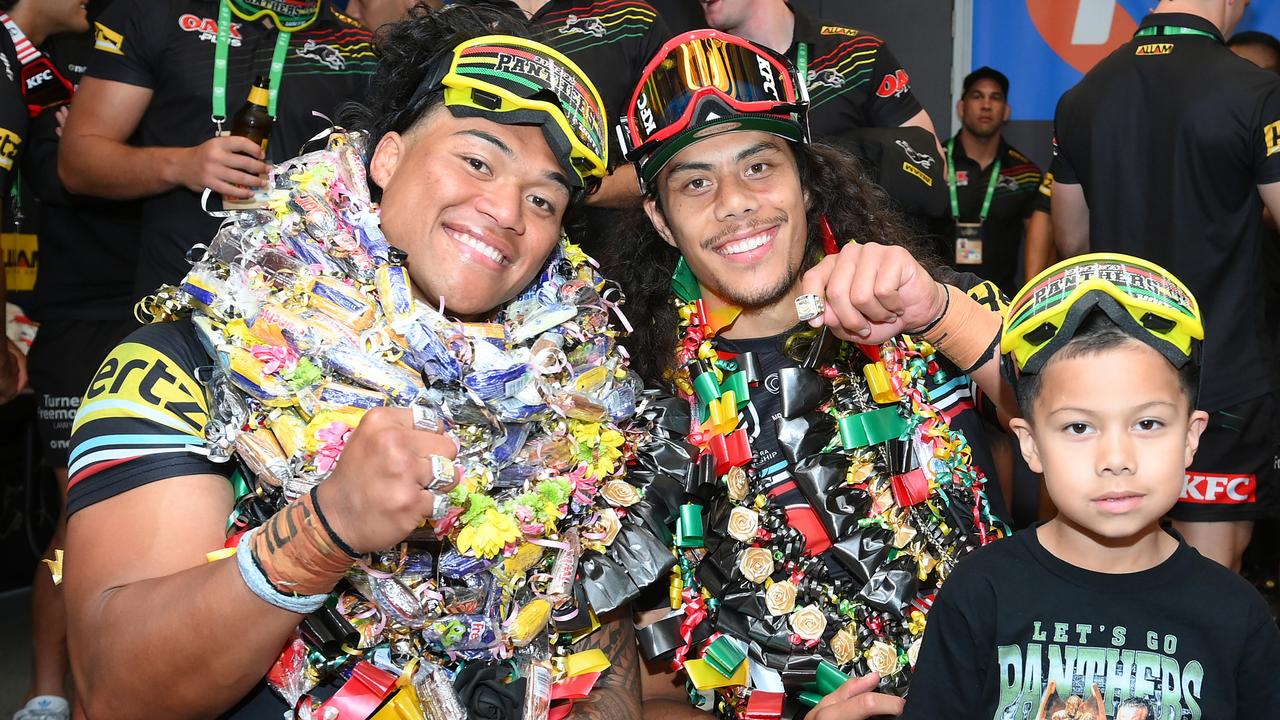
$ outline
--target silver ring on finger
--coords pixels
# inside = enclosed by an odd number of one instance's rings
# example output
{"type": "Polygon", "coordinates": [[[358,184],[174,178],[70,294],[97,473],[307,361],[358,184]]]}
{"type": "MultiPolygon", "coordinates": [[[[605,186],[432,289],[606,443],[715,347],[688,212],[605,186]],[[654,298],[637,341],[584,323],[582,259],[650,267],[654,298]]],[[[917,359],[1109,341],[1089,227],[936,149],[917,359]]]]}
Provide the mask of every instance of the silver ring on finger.
{"type": "Polygon", "coordinates": [[[446,487],[453,484],[456,478],[456,469],[452,460],[444,456],[432,454],[429,458],[431,469],[431,480],[424,486],[424,490],[433,491],[446,487]]]}
{"type": "Polygon", "coordinates": [[[446,517],[453,506],[448,497],[437,493],[433,493],[433,505],[430,517],[431,522],[440,522],[446,517]]]}
{"type": "Polygon", "coordinates": [[[794,302],[800,322],[807,322],[822,315],[825,311],[825,304],[821,296],[814,294],[805,294],[797,297],[794,302]]]}
{"type": "Polygon", "coordinates": [[[412,415],[414,428],[418,430],[422,430],[435,433],[441,433],[443,429],[443,425],[441,415],[434,409],[424,403],[418,402],[414,402],[410,407],[412,415]]]}

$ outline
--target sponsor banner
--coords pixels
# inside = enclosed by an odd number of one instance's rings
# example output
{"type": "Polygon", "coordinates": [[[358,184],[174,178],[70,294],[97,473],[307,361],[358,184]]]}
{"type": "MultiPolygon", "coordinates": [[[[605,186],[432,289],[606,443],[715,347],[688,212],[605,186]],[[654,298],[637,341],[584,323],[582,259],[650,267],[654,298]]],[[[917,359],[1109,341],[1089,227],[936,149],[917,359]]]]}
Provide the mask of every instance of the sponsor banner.
{"type": "MultiPolygon", "coordinates": [[[[972,2],[973,24],[971,69],[987,65],[1002,71],[1010,78],[1010,101],[1013,121],[1052,121],[1058,99],[1098,62],[1132,37],[1142,19],[1154,3],[1149,0],[976,0],[972,2]]],[[[1280,36],[1280,2],[1255,2],[1250,5],[1237,30],[1257,30],[1280,36]]],[[[1169,49],[1159,42],[1149,45],[1144,55],[1168,54],[1169,49]]]]}

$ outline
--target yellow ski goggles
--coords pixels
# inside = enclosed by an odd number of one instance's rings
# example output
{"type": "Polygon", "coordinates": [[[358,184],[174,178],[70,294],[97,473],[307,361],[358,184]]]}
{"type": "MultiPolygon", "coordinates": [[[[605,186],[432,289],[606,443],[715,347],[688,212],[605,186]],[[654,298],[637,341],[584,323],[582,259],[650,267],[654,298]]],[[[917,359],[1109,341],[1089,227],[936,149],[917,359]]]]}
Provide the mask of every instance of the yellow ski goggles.
{"type": "Polygon", "coordinates": [[[1116,253],[1094,253],[1074,257],[1044,270],[1018,292],[1005,314],[1000,350],[1011,357],[1018,373],[1038,373],[1056,349],[1071,339],[1080,323],[1095,309],[1105,312],[1111,320],[1134,337],[1150,345],[1180,368],[1189,361],[1198,361],[1199,342],[1204,336],[1202,315],[1194,296],[1182,282],[1158,265],[1135,257],[1116,253]]]}
{"type": "Polygon", "coordinates": [[[437,79],[429,77],[425,83],[427,92],[443,87],[445,104],[455,116],[483,117],[499,123],[540,125],[551,147],[575,183],[588,188],[607,174],[607,149],[604,105],[598,92],[587,76],[574,62],[555,50],[535,41],[509,36],[491,35],[470,39],[455,47],[447,71],[437,79]]]}

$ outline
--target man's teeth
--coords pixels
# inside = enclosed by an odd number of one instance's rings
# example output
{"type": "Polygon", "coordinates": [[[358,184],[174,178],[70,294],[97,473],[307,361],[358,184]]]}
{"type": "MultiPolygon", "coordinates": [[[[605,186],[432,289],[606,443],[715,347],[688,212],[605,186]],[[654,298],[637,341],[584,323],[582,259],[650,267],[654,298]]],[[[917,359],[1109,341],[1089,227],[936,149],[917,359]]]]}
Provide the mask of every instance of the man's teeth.
{"type": "Polygon", "coordinates": [[[491,259],[500,264],[506,264],[506,259],[504,255],[495,248],[482,242],[470,235],[459,232],[457,236],[461,242],[491,259]]]}
{"type": "Polygon", "coordinates": [[[727,255],[739,254],[748,252],[764,245],[769,242],[768,231],[739,241],[732,242],[727,244],[721,249],[721,253],[727,255]]]}

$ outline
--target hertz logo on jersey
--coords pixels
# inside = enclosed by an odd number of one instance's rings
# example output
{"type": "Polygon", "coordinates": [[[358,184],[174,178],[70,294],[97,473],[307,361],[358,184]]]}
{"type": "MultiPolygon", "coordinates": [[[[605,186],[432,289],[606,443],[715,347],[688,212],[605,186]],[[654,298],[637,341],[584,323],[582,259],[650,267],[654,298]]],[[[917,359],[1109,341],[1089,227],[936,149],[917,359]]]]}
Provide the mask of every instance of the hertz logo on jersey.
{"type": "Polygon", "coordinates": [[[1171,43],[1151,43],[1138,46],[1135,52],[1135,56],[1144,56],[1167,55],[1173,53],[1174,45],[1171,43]]]}
{"type": "Polygon", "coordinates": [[[122,47],[123,47],[124,37],[119,33],[112,30],[99,22],[95,22],[95,38],[94,49],[118,55],[124,55],[122,47]]]}
{"type": "Polygon", "coordinates": [[[14,163],[17,157],[22,140],[17,134],[4,128],[0,128],[0,170],[9,171],[13,169],[14,163]]]}
{"type": "Polygon", "coordinates": [[[101,418],[126,417],[146,419],[184,433],[201,434],[207,421],[207,407],[201,386],[168,357],[151,347],[137,343],[124,343],[117,347],[102,364],[91,382],[73,426],[73,432],[85,423],[101,418]]]}

